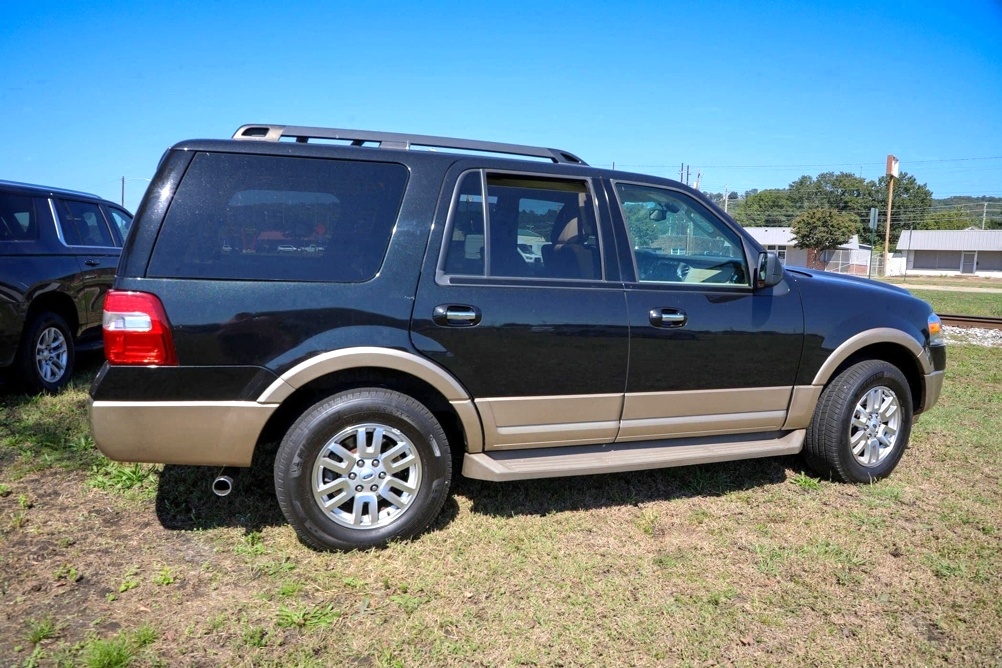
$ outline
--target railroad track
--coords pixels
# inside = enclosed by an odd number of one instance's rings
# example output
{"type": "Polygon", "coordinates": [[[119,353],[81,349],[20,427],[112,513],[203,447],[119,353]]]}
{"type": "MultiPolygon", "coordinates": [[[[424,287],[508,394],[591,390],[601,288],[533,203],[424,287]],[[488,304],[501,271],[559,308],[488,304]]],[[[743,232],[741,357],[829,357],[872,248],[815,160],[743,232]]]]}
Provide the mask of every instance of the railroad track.
{"type": "Polygon", "coordinates": [[[955,327],[990,329],[1002,330],[1002,318],[977,316],[957,315],[938,314],[941,320],[943,325],[955,327]]]}

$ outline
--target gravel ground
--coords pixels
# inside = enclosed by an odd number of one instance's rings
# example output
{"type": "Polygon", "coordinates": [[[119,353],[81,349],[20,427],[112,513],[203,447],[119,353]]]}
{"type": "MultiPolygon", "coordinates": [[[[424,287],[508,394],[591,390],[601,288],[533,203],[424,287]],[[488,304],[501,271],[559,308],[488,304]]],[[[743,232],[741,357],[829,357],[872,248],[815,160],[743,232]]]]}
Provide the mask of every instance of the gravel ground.
{"type": "Polygon", "coordinates": [[[943,329],[946,341],[949,343],[964,343],[992,347],[1002,347],[1002,330],[987,329],[979,328],[962,328],[958,327],[944,326],[943,329]]]}

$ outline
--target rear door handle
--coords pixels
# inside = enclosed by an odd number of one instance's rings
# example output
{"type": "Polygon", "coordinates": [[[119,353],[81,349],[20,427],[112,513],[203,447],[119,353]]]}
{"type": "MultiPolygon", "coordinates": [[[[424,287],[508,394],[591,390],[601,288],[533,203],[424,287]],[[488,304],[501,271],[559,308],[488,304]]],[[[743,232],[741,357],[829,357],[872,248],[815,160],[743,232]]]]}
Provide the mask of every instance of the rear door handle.
{"type": "Polygon", "coordinates": [[[92,259],[88,259],[84,261],[84,264],[89,267],[95,267],[99,266],[100,262],[97,260],[92,259]]]}
{"type": "Polygon", "coordinates": [[[471,327],[480,323],[482,315],[480,311],[477,307],[468,305],[440,305],[435,307],[433,314],[433,321],[440,326],[461,327],[471,327]]]}
{"type": "Polygon", "coordinates": [[[649,316],[651,324],[656,327],[663,328],[674,328],[683,327],[687,322],[687,316],[684,310],[672,308],[655,308],[650,311],[649,316]]]}

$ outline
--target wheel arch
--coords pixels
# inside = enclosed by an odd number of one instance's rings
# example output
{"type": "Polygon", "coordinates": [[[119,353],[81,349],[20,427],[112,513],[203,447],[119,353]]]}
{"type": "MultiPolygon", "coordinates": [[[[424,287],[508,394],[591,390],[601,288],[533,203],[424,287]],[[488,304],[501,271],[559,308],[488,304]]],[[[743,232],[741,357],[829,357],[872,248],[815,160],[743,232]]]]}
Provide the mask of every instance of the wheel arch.
{"type": "Polygon", "coordinates": [[[295,420],[312,405],[324,398],[343,391],[364,387],[377,387],[394,390],[412,397],[429,409],[439,422],[451,443],[461,447],[453,447],[453,453],[480,452],[483,448],[483,429],[477,409],[465,389],[448,373],[428,360],[404,351],[374,348],[353,348],[322,354],[297,365],[282,375],[257,399],[259,403],[277,403],[278,407],[270,417],[261,432],[255,447],[255,453],[267,448],[268,444],[279,441],[295,420]]]}
{"type": "Polygon", "coordinates": [[[883,360],[897,367],[907,379],[912,395],[913,410],[918,414],[924,404],[924,375],[931,372],[932,368],[923,346],[902,331],[886,328],[862,332],[842,343],[828,358],[816,374],[813,382],[814,386],[825,386],[846,369],[859,362],[867,360],[883,360]]]}
{"type": "Polygon", "coordinates": [[[70,330],[72,336],[77,337],[80,324],[77,308],[72,298],[63,292],[49,291],[38,295],[32,299],[28,307],[22,329],[22,338],[33,320],[39,313],[52,312],[60,316],[66,323],[70,330]]]}

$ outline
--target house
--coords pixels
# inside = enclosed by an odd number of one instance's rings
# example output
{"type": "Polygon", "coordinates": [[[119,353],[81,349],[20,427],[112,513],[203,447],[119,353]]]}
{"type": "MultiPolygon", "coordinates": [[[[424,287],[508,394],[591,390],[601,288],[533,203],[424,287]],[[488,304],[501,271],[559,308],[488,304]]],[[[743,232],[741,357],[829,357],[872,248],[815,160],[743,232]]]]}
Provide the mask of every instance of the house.
{"type": "MultiPolygon", "coordinates": [[[[808,263],[808,249],[796,247],[796,241],[791,227],[745,227],[746,231],[767,250],[776,252],[783,264],[795,267],[806,267],[808,263]]],[[[824,251],[819,258],[825,270],[867,276],[870,258],[870,246],[861,246],[857,235],[853,235],[849,241],[833,250],[824,251]]]]}
{"type": "Polygon", "coordinates": [[[987,230],[970,228],[963,230],[913,230],[903,231],[895,249],[906,257],[906,270],[907,274],[942,275],[971,274],[1002,278],[1002,230],[987,230]]]}

